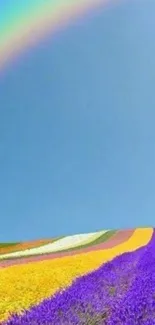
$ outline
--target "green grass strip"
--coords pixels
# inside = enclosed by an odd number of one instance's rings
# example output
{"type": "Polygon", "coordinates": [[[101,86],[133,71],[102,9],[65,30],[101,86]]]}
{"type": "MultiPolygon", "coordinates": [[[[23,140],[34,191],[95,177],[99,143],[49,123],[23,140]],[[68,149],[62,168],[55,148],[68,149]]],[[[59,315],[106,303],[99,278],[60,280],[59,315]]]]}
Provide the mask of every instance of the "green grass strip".
{"type": "Polygon", "coordinates": [[[14,242],[12,243],[0,243],[0,248],[4,248],[12,246],[16,246],[16,245],[20,244],[20,242],[16,242],[18,243],[14,242]]]}

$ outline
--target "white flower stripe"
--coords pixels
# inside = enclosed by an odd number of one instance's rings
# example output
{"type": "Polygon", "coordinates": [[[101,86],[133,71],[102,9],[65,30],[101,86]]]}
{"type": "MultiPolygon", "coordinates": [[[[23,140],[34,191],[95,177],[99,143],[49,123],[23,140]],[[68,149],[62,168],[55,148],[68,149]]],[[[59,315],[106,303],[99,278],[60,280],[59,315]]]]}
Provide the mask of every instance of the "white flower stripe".
{"type": "Polygon", "coordinates": [[[1,255],[0,258],[1,259],[9,257],[19,257],[32,255],[36,255],[48,253],[56,252],[76,247],[87,244],[92,242],[103,234],[107,232],[108,230],[104,231],[102,231],[93,233],[83,234],[79,234],[71,236],[67,236],[52,243],[47,244],[40,247],[28,249],[25,250],[1,255]]]}

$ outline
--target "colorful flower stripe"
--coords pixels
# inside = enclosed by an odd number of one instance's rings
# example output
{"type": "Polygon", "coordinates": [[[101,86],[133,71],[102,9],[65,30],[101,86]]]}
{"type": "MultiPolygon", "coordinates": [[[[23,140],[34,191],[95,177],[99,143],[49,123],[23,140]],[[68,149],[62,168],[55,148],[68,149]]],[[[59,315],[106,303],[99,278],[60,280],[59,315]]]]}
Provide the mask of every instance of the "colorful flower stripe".
{"type": "Polygon", "coordinates": [[[77,247],[83,244],[87,244],[92,242],[94,240],[99,237],[103,234],[107,232],[108,230],[104,231],[92,233],[84,234],[79,234],[71,236],[67,236],[56,241],[52,243],[49,243],[45,245],[40,246],[36,248],[26,249],[22,251],[12,252],[14,253],[0,255],[0,259],[7,258],[17,257],[28,256],[43,254],[60,251],[63,250],[70,248],[77,247]]]}
{"type": "Polygon", "coordinates": [[[20,258],[13,259],[0,261],[0,267],[7,267],[12,265],[23,264],[27,263],[40,261],[57,258],[61,258],[67,256],[73,256],[79,254],[84,253],[101,250],[110,248],[115,247],[115,246],[125,242],[126,241],[133,235],[134,231],[135,230],[122,230],[124,231],[120,231],[114,232],[115,231],[110,231],[106,233],[100,237],[94,242],[89,245],[89,246],[81,248],[79,247],[73,250],[72,248],[70,251],[68,251],[49,254],[45,254],[40,256],[34,256],[30,257],[20,258]],[[94,243],[98,241],[98,243],[101,238],[101,242],[95,245],[94,243]]]}
{"type": "Polygon", "coordinates": [[[7,319],[11,313],[19,313],[42,301],[44,299],[49,297],[59,290],[65,288],[71,284],[74,279],[87,273],[97,268],[106,262],[111,260],[116,256],[128,251],[131,252],[140,247],[146,245],[150,240],[153,232],[153,228],[146,228],[142,229],[136,229],[132,237],[125,242],[113,248],[105,250],[91,252],[79,255],[35,263],[31,263],[20,266],[15,266],[0,269],[0,312],[0,321],[7,319]]]}
{"type": "Polygon", "coordinates": [[[73,247],[69,249],[65,249],[61,251],[57,252],[39,255],[31,256],[26,256],[23,258],[19,256],[20,257],[5,258],[4,256],[3,260],[0,260],[0,267],[2,267],[4,265],[11,265],[15,265],[17,260],[17,265],[20,259],[20,261],[25,261],[26,263],[30,261],[34,261],[47,259],[52,257],[54,258],[58,256],[66,256],[71,255],[67,253],[69,252],[73,252],[77,253],[79,250],[79,253],[84,252],[86,252],[92,250],[93,248],[96,249],[100,247],[102,247],[103,243],[105,244],[105,240],[107,244],[111,237],[113,237],[116,232],[116,231],[111,230],[113,231],[109,231],[105,232],[94,240],[93,241],[86,244],[75,247],[76,248],[73,247]]]}
{"type": "Polygon", "coordinates": [[[2,254],[15,252],[20,251],[26,250],[27,249],[39,247],[46,244],[50,243],[58,239],[56,238],[54,239],[45,239],[33,241],[25,242],[23,242],[15,244],[11,243],[13,244],[11,245],[1,247],[0,245],[0,255],[2,254]]]}
{"type": "MultiPolygon", "coordinates": [[[[73,252],[74,250],[74,252],[79,250],[79,252],[84,251],[84,249],[89,248],[89,249],[93,249],[94,246],[98,246],[98,244],[105,243],[103,242],[108,241],[108,239],[112,237],[116,232],[117,231],[112,230],[108,230],[110,231],[103,232],[99,235],[101,236],[96,236],[96,239],[94,235],[95,240],[94,238],[91,242],[89,242],[84,244],[82,243],[81,245],[74,247],[68,248],[70,249],[64,249],[58,252],[60,253],[73,252]]],[[[51,253],[54,255],[55,255],[58,253],[56,252],[51,253]]]]}
{"type": "MultiPolygon", "coordinates": [[[[27,311],[21,316],[15,315],[7,322],[3,325],[13,325],[50,324],[77,324],[81,325],[90,324],[96,324],[100,325],[107,324],[125,324],[124,321],[129,319],[132,320],[132,324],[141,324],[136,322],[137,318],[133,318],[132,314],[135,314],[134,307],[130,309],[131,313],[126,318],[126,313],[122,316],[122,299],[127,294],[139,273],[139,268],[145,257],[147,246],[130,253],[126,253],[116,258],[112,261],[104,265],[95,271],[85,276],[76,279],[71,286],[64,291],[57,293],[54,297],[44,300],[37,306],[32,307],[29,311],[27,311]],[[113,313],[118,315],[119,312],[119,317],[113,317],[113,313]],[[113,322],[108,322],[110,317],[113,322]],[[119,304],[119,310],[117,307],[119,304]]],[[[136,304],[132,298],[132,306],[136,304]]],[[[141,304],[141,310],[144,305],[141,304]]],[[[136,299],[134,291],[133,295],[136,299]]]]}

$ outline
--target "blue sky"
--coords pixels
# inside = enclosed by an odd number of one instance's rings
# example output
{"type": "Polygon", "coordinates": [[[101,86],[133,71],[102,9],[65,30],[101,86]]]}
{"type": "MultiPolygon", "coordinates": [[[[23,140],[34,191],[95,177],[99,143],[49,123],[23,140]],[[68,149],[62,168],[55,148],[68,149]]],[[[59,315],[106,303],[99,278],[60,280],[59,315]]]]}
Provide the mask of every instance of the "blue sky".
{"type": "Polygon", "coordinates": [[[0,74],[0,241],[17,241],[94,231],[106,228],[124,228],[142,226],[155,226],[155,62],[155,22],[154,18],[155,2],[150,0],[131,1],[107,10],[101,10],[86,18],[80,19],[60,33],[46,39],[33,49],[29,50],[0,74]]]}

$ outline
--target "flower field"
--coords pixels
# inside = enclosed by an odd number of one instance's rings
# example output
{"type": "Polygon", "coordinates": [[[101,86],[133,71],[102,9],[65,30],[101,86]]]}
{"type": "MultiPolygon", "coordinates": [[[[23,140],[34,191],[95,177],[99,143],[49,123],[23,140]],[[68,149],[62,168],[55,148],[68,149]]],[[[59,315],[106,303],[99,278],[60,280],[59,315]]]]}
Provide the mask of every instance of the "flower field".
{"type": "Polygon", "coordinates": [[[126,230],[110,230],[51,239],[31,242],[0,244],[0,325],[47,325],[51,324],[56,325],[65,325],[70,324],[85,325],[111,325],[115,324],[122,325],[150,325],[155,324],[155,232],[153,228],[138,228],[126,230]]]}

